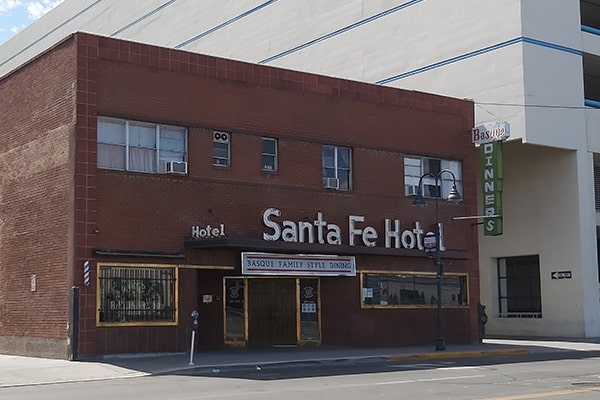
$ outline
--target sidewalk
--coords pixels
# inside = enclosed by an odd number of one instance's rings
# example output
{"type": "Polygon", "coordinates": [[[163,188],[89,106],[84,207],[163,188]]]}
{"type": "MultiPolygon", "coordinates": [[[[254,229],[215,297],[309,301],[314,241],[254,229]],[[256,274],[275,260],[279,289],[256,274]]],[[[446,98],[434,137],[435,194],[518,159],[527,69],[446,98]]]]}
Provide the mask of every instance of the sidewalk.
{"type": "Polygon", "coordinates": [[[413,360],[505,356],[565,352],[600,352],[600,338],[583,340],[564,340],[486,339],[483,344],[471,345],[448,345],[446,351],[435,351],[433,346],[423,347],[363,348],[284,348],[254,349],[231,349],[196,353],[191,366],[189,354],[181,353],[175,354],[133,355],[111,356],[98,361],[72,361],[0,355],[0,387],[37,385],[64,382],[74,382],[126,378],[181,371],[192,369],[208,369],[216,371],[227,368],[236,368],[279,365],[283,367],[308,363],[325,363],[413,360]]]}

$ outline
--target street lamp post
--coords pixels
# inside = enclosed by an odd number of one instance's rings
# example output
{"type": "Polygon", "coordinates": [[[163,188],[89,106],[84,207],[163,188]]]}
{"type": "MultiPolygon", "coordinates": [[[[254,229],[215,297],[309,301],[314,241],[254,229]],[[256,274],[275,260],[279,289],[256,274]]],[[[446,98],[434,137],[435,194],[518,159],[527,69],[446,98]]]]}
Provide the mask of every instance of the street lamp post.
{"type": "Polygon", "coordinates": [[[437,309],[436,316],[436,321],[437,335],[435,347],[436,351],[442,351],[446,350],[443,332],[442,297],[442,278],[444,274],[443,265],[441,261],[440,236],[439,207],[439,201],[442,197],[442,174],[450,174],[452,178],[452,187],[447,198],[448,201],[461,201],[461,196],[456,186],[456,178],[453,172],[448,169],[444,169],[435,174],[428,172],[424,174],[420,177],[417,189],[417,195],[412,205],[424,206],[426,202],[424,198],[422,189],[423,179],[428,177],[434,179],[436,188],[435,203],[435,248],[433,256],[433,260],[436,270],[437,309]]]}

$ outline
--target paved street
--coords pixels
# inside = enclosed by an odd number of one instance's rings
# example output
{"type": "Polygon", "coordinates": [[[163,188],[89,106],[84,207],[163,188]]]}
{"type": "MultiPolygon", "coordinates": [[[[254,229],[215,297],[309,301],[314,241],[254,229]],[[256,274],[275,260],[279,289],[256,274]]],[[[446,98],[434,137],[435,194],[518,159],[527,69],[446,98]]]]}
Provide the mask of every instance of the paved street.
{"type": "Polygon", "coordinates": [[[316,365],[303,364],[299,367],[233,368],[229,371],[216,371],[189,370],[162,375],[107,380],[14,387],[0,389],[0,398],[15,400],[52,399],[82,399],[91,400],[112,398],[153,400],[164,399],[283,399],[290,400],[312,398],[317,399],[348,400],[412,398],[422,400],[484,400],[555,399],[596,400],[600,397],[600,358],[568,353],[568,358],[557,360],[548,355],[533,357],[540,361],[526,361],[504,357],[495,357],[479,359],[437,360],[414,362],[389,361],[316,365]]]}
{"type": "Polygon", "coordinates": [[[582,340],[499,340],[487,339],[480,345],[449,346],[446,352],[432,352],[430,346],[414,348],[273,349],[202,352],[195,355],[194,365],[189,365],[189,354],[119,356],[101,360],[80,362],[0,355],[0,399],[20,400],[47,399],[76,400],[117,399],[251,399],[356,399],[415,398],[419,400],[484,400],[559,399],[591,400],[600,398],[600,339],[582,340]]]}

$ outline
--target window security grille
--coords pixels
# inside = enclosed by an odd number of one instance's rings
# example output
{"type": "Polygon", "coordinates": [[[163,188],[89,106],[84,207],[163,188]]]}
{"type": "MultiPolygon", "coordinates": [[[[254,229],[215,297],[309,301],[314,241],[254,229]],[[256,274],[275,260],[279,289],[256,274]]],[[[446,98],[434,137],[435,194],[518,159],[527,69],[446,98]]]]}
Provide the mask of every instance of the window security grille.
{"type": "Polygon", "coordinates": [[[100,267],[99,286],[100,296],[99,321],[108,323],[147,322],[175,322],[175,286],[176,282],[174,268],[110,267],[100,267]]]}

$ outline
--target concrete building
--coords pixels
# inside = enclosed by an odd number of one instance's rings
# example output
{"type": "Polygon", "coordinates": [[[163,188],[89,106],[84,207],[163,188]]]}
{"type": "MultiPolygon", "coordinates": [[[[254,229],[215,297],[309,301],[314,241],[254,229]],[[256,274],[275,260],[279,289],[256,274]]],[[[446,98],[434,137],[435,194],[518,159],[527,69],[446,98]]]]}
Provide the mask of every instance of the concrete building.
{"type": "MultiPolygon", "coordinates": [[[[251,62],[384,85],[472,99],[475,103],[476,125],[498,121],[510,122],[511,136],[504,144],[504,174],[502,198],[503,235],[486,236],[480,226],[479,257],[482,302],[487,306],[489,334],[579,337],[600,336],[600,277],[598,262],[599,159],[600,93],[600,2],[596,0],[486,0],[310,1],[204,1],[201,7],[194,0],[125,2],[115,0],[89,1],[68,0],[0,48],[0,74],[6,74],[71,32],[82,31],[251,62]]],[[[483,213],[483,196],[478,214],[483,213]]]]}

